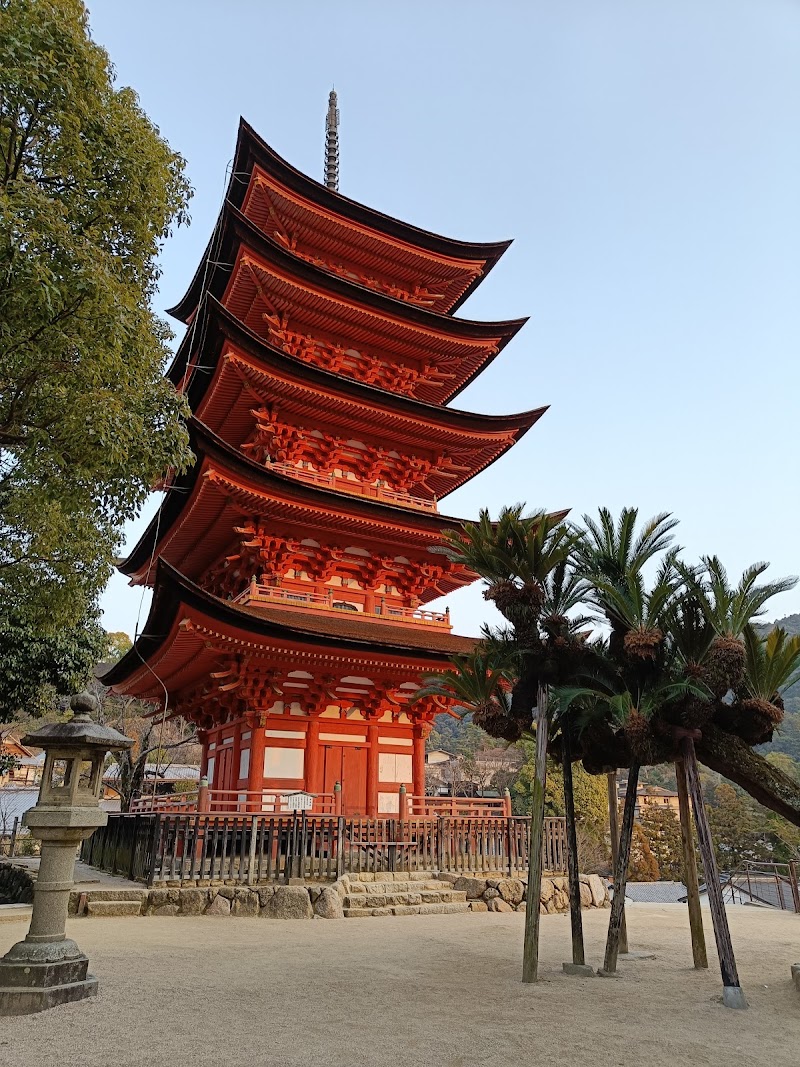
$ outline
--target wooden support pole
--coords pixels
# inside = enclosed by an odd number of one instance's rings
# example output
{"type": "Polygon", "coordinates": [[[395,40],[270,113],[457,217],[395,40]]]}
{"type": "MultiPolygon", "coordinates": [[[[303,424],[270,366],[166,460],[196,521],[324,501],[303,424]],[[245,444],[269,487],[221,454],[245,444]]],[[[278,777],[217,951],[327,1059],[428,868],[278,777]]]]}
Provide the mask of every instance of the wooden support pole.
{"type": "MultiPolygon", "coordinates": [[[[612,859],[612,869],[616,871],[619,849],[619,823],[617,777],[616,771],[608,772],[607,779],[609,814],[609,823],[612,859]]],[[[618,948],[619,953],[627,954],[629,950],[625,912],[623,908],[620,926],[618,948]]]]}
{"type": "Polygon", "coordinates": [[[730,1008],[747,1008],[747,1002],[740,986],[729,928],[723,900],[718,870],[700,782],[694,743],[692,737],[684,737],[681,741],[681,749],[685,765],[688,790],[691,798],[704,872],[723,984],[723,1003],[730,1008]]]}
{"type": "Polygon", "coordinates": [[[622,918],[624,914],[625,894],[634,820],[639,772],[639,764],[635,763],[630,766],[627,786],[617,860],[615,867],[614,889],[603,968],[600,974],[613,976],[616,972],[622,918]]]}
{"type": "Polygon", "coordinates": [[[675,764],[679,809],[684,876],[687,889],[687,898],[694,965],[695,969],[706,969],[708,965],[699,893],[699,886],[686,775],[686,768],[683,760],[678,760],[675,764]]]}
{"type": "Polygon", "coordinates": [[[569,713],[566,714],[562,729],[562,756],[567,844],[567,857],[572,945],[572,963],[576,966],[585,967],[585,958],[580,891],[579,865],[574,801],[569,713]]]}
{"type": "Polygon", "coordinates": [[[536,983],[538,971],[538,952],[542,871],[542,853],[548,731],[547,687],[540,686],[537,695],[536,721],[535,774],[533,788],[530,830],[529,862],[523,956],[523,983],[536,983]]]}

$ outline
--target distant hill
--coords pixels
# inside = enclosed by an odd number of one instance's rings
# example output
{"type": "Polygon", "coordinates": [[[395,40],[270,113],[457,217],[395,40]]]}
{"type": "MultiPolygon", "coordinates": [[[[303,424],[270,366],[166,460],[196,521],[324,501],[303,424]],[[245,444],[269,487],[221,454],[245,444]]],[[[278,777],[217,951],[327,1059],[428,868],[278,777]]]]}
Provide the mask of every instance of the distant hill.
{"type": "MultiPolygon", "coordinates": [[[[784,721],[776,732],[772,743],[760,749],[767,752],[772,751],[785,753],[800,761],[800,680],[783,693],[786,712],[784,721]]],[[[790,635],[800,635],[800,613],[787,616],[772,623],[757,625],[756,629],[763,635],[776,627],[781,627],[790,635]]]]}

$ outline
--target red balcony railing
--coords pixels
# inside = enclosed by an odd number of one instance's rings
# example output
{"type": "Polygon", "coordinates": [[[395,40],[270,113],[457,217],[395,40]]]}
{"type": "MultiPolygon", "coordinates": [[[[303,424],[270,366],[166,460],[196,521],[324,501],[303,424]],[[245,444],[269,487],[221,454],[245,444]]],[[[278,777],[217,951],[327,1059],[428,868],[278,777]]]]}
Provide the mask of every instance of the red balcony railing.
{"type": "Polygon", "coordinates": [[[373,485],[284,463],[272,463],[270,469],[293,478],[325,488],[373,499],[403,507],[437,513],[439,508],[436,499],[428,500],[386,488],[373,485]]]}
{"type": "Polygon", "coordinates": [[[451,630],[449,612],[435,612],[396,605],[383,599],[371,610],[346,600],[347,590],[330,590],[325,594],[307,592],[281,587],[261,585],[254,578],[248,587],[233,601],[248,606],[264,603],[279,604],[283,606],[314,611],[351,612],[354,618],[366,618],[377,623],[388,623],[396,625],[432,626],[451,630]]]}

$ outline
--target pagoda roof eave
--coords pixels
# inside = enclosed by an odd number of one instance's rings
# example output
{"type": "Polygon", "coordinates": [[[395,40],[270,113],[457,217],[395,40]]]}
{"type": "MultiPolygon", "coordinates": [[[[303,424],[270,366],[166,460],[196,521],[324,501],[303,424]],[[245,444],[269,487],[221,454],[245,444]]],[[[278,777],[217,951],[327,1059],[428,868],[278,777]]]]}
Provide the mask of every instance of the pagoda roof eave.
{"type": "Polygon", "coordinates": [[[312,385],[316,384],[366,406],[396,412],[409,418],[435,422],[455,429],[482,432],[516,431],[518,440],[548,410],[549,405],[507,415],[494,415],[472,412],[399,394],[329,371],[288,354],[258,336],[210,294],[205,294],[199,311],[195,329],[188,332],[166,375],[179,388],[192,358],[193,339],[203,337],[203,364],[193,367],[186,395],[192,410],[197,411],[215,374],[225,339],[235,344],[261,364],[278,368],[289,368],[292,375],[312,385]]]}
{"type": "Polygon", "coordinates": [[[230,202],[226,200],[215,231],[185,295],[174,307],[167,309],[167,313],[187,324],[196,310],[206,289],[218,297],[228,284],[229,270],[220,268],[238,247],[243,245],[300,280],[354,304],[361,304],[371,311],[439,333],[469,340],[493,339],[499,336],[498,352],[528,320],[528,316],[490,322],[453,317],[405,302],[345,279],[294,255],[261,231],[230,202]],[[216,246],[214,263],[206,264],[212,245],[216,246]]]}
{"type": "Polygon", "coordinates": [[[170,486],[157,512],[133,550],[117,567],[124,575],[133,576],[158,555],[158,546],[170,533],[190,498],[206,458],[217,462],[224,471],[256,487],[256,492],[266,499],[273,498],[277,489],[299,503],[323,512],[332,508],[380,526],[396,526],[418,531],[424,536],[438,539],[443,529],[462,528],[467,520],[405,507],[316,486],[274,471],[245,456],[220,438],[196,419],[192,418],[188,422],[190,433],[190,444],[197,457],[192,469],[170,486]]]}
{"type": "Polygon", "coordinates": [[[295,168],[268,145],[244,118],[240,117],[238,136],[227,196],[240,208],[255,164],[295,193],[352,222],[434,254],[465,261],[483,260],[484,268],[453,305],[449,312],[454,312],[465,302],[512,244],[512,239],[493,242],[471,242],[447,237],[415,226],[376,210],[331,189],[295,168]]]}
{"type": "MultiPolygon", "coordinates": [[[[344,614],[332,620],[299,615],[285,609],[246,608],[208,593],[163,560],[158,559],[154,594],[147,620],[133,647],[99,679],[103,685],[128,691],[135,688],[137,677],[152,676],[151,662],[163,648],[169,647],[182,623],[178,616],[184,614],[198,622],[209,621],[219,630],[231,636],[236,644],[249,654],[273,641],[289,642],[301,646],[318,648],[322,652],[400,656],[435,667],[444,665],[451,654],[469,651],[477,639],[433,631],[430,627],[369,626],[344,614]]],[[[160,682],[154,688],[161,694],[160,682]]]]}

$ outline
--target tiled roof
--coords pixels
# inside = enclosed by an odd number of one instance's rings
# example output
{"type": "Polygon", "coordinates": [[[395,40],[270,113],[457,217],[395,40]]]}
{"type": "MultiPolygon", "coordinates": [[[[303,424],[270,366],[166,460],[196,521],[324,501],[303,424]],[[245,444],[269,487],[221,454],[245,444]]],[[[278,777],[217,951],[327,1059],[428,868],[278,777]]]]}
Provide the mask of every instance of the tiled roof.
{"type": "Polygon", "coordinates": [[[316,635],[349,638],[396,646],[404,646],[410,649],[426,649],[446,654],[471,652],[474,648],[476,639],[452,634],[432,626],[397,626],[368,619],[360,620],[355,612],[305,614],[301,612],[263,606],[251,607],[236,605],[237,611],[284,626],[295,631],[316,635]]]}
{"type": "Polygon", "coordinates": [[[684,899],[687,891],[685,886],[682,882],[674,881],[658,881],[654,882],[628,882],[626,888],[626,897],[634,902],[643,903],[677,903],[684,899]]]}
{"type": "Polygon", "coordinates": [[[25,812],[35,805],[39,794],[39,787],[23,788],[10,786],[5,788],[0,788],[0,833],[10,834],[12,829],[15,818],[21,818],[25,812]]]}

